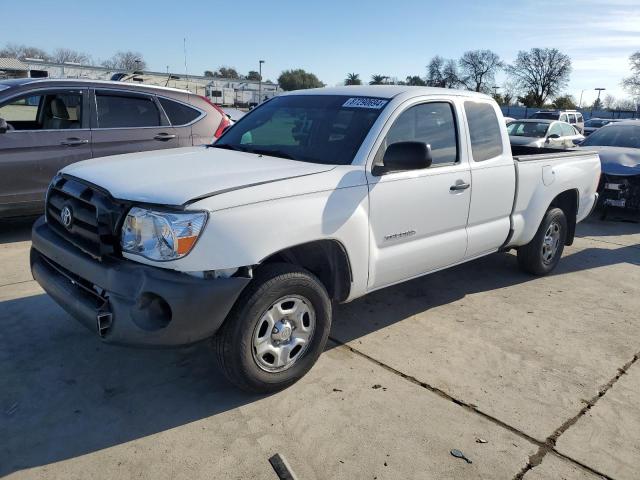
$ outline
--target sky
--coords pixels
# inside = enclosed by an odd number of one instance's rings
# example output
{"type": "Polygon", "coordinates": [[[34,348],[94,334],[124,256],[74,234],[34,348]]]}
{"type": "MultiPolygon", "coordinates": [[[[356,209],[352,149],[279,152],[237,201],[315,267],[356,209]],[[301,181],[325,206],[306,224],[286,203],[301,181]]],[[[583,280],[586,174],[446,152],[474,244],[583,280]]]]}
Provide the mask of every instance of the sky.
{"type": "MultiPolygon", "coordinates": [[[[241,73],[257,70],[259,60],[264,60],[263,73],[265,79],[276,80],[282,70],[300,68],[313,72],[327,85],[341,84],[348,73],[354,72],[367,82],[374,73],[403,79],[409,75],[425,76],[427,63],[436,54],[449,58],[459,58],[466,50],[491,49],[509,64],[519,51],[537,47],[555,47],[572,57],[573,71],[566,92],[587,104],[594,101],[596,87],[606,88],[608,93],[621,98],[627,96],[620,85],[622,78],[629,75],[629,56],[640,49],[640,0],[447,0],[395,0],[391,1],[327,0],[314,2],[283,0],[172,1],[160,0],[99,1],[61,0],[0,0],[0,47],[7,43],[27,44],[49,50],[64,47],[87,52],[98,63],[119,50],[133,50],[141,52],[150,70],[185,73],[184,42],[186,37],[187,69],[190,74],[202,74],[205,69],[214,70],[222,65],[233,66],[241,73]]],[[[501,73],[495,82],[500,86],[505,78],[501,73]]]]}

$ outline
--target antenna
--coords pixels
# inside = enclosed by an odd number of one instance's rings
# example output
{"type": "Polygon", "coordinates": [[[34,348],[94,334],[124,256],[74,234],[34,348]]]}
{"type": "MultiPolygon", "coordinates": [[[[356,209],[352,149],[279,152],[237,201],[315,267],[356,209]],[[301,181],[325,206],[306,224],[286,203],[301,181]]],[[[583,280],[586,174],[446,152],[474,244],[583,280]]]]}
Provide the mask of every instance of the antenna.
{"type": "Polygon", "coordinates": [[[184,59],[185,69],[185,77],[187,81],[187,90],[189,86],[188,81],[188,77],[187,58],[187,52],[186,41],[186,37],[184,37],[183,40],[184,59]]]}

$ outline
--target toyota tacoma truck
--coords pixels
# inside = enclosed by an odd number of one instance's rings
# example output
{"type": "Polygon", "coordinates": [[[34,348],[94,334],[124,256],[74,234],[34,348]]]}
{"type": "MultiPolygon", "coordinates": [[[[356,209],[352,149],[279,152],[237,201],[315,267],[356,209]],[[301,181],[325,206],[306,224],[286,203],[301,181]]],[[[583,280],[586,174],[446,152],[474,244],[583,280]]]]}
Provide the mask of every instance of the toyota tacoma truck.
{"type": "Polygon", "coordinates": [[[515,249],[520,267],[534,275],[547,275],[559,262],[564,246],[572,244],[576,224],[589,214],[596,202],[600,168],[597,152],[535,149],[535,155],[519,146],[512,151],[499,107],[490,97],[472,92],[404,86],[354,86],[290,92],[263,103],[233,125],[213,145],[97,158],[67,166],[56,175],[48,189],[45,215],[33,225],[31,259],[32,275],[56,302],[105,342],[142,346],[179,346],[211,338],[222,371],[237,387],[256,392],[271,392],[290,386],[313,366],[325,346],[330,331],[333,302],[349,302],[368,293],[496,252],[515,249]]]}

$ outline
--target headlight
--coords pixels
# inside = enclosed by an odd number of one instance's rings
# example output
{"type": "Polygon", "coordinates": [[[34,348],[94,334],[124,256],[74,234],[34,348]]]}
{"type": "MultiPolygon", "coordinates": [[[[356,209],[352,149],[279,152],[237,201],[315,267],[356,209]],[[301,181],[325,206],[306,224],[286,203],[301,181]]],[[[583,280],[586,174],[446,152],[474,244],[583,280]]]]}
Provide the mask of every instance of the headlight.
{"type": "Polygon", "coordinates": [[[121,247],[124,252],[140,255],[152,260],[161,261],[175,260],[188,254],[195,244],[206,222],[207,212],[190,212],[180,213],[155,211],[134,207],[129,212],[123,224],[121,238],[121,247]]]}

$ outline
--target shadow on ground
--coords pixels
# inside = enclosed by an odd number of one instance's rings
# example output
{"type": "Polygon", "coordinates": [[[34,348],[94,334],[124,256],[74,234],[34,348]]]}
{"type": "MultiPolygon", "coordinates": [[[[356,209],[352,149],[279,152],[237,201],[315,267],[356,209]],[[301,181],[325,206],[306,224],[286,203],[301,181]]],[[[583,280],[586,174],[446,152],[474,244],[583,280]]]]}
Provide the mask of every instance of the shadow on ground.
{"type": "MultiPolygon", "coordinates": [[[[179,350],[137,350],[101,344],[95,336],[74,322],[45,295],[38,294],[0,302],[0,477],[22,469],[56,462],[107,448],[221,413],[261,399],[238,391],[226,383],[216,368],[210,348],[202,344],[179,350]]],[[[498,289],[530,281],[535,278],[520,272],[514,254],[501,253],[378,292],[346,305],[338,306],[331,335],[343,342],[351,341],[401,321],[413,315],[478,292],[498,289]]],[[[588,248],[564,256],[555,275],[559,275],[623,263],[640,265],[640,257],[637,245],[633,247],[607,248],[588,248]]],[[[19,241],[24,230],[28,239],[29,223],[25,222],[17,229],[13,241],[4,236],[3,242],[19,241]]]]}
{"type": "Polygon", "coordinates": [[[20,217],[8,219],[0,219],[0,244],[4,244],[23,241],[30,240],[31,236],[31,228],[33,224],[39,216],[34,216],[20,217]]]}

